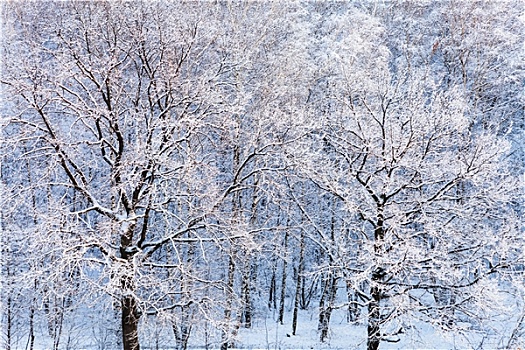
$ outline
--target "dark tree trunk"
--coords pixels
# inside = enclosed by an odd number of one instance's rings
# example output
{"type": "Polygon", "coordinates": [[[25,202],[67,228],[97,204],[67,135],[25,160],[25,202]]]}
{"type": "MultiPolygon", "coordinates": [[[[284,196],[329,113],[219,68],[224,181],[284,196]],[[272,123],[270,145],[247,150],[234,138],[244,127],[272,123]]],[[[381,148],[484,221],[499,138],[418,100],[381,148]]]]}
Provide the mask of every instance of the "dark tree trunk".
{"type": "Polygon", "coordinates": [[[298,313],[300,298],[302,294],[301,292],[302,290],[304,294],[304,281],[302,277],[303,272],[304,268],[304,261],[305,239],[305,235],[304,230],[301,231],[300,246],[299,257],[299,261],[297,269],[296,282],[296,286],[294,304],[293,312],[292,327],[292,334],[296,336],[297,325],[298,313]]]}
{"type": "Polygon", "coordinates": [[[54,335],[54,344],[53,348],[54,350],[58,350],[62,333],[63,322],[64,314],[64,299],[60,300],[60,308],[57,307],[56,310],[57,315],[55,316],[54,335]]]}
{"type": "Polygon", "coordinates": [[[177,343],[177,349],[179,349],[182,342],[182,337],[179,331],[178,325],[177,325],[176,321],[173,321],[172,324],[172,329],[174,334],[176,345],[177,343]]]}
{"type": "Polygon", "coordinates": [[[380,311],[379,306],[381,298],[380,291],[378,287],[371,287],[371,295],[372,299],[368,305],[368,321],[367,334],[368,338],[367,343],[367,350],[378,350],[380,342],[380,311]]]}
{"type": "Polygon", "coordinates": [[[271,276],[269,292],[268,307],[270,309],[276,309],[276,295],[275,297],[276,291],[276,275],[275,266],[272,270],[272,276],[271,276]]]}
{"type": "Polygon", "coordinates": [[[349,279],[347,279],[346,282],[347,297],[348,305],[347,318],[347,322],[356,322],[359,316],[360,312],[359,305],[357,304],[358,300],[357,294],[353,287],[352,287],[351,283],[349,279]]]}
{"type": "MultiPolygon", "coordinates": [[[[328,335],[330,319],[337,291],[337,284],[338,279],[334,270],[334,262],[331,254],[328,254],[329,267],[330,269],[326,275],[322,299],[323,303],[320,306],[319,323],[318,328],[320,331],[320,341],[324,342],[328,335]]],[[[330,232],[331,244],[335,245],[336,218],[334,214],[336,210],[336,199],[334,198],[332,202],[331,231],[330,232]]]]}
{"type": "MultiPolygon", "coordinates": [[[[6,344],[6,350],[10,350],[11,349],[12,335],[12,300],[10,295],[7,300],[7,306],[6,304],[7,310],[7,322],[6,331],[7,335],[6,344]]],[[[10,292],[11,291],[7,292],[10,293],[10,292]]]]}
{"type": "Polygon", "coordinates": [[[327,296],[327,288],[328,280],[322,279],[321,285],[322,291],[321,297],[319,301],[319,305],[318,310],[319,310],[318,329],[319,332],[322,328],[322,324],[326,321],[324,320],[325,316],[324,310],[325,308],[325,303],[327,296]]]}
{"type": "Polygon", "coordinates": [[[329,321],[329,316],[328,309],[329,311],[329,306],[325,307],[324,303],[321,307],[320,305],[319,322],[318,329],[320,332],[320,342],[323,343],[328,335],[329,321]]]}
{"type": "Polygon", "coordinates": [[[123,350],[140,350],[138,332],[139,314],[137,302],[134,297],[129,295],[123,296],[121,301],[122,313],[122,330],[123,350]]]}
{"type": "Polygon", "coordinates": [[[229,291],[227,292],[231,294],[228,298],[227,303],[224,312],[224,319],[225,323],[223,331],[222,338],[221,350],[225,350],[231,347],[232,344],[230,331],[232,314],[232,308],[234,289],[235,263],[234,258],[230,255],[228,266],[228,279],[227,283],[229,291]]]}
{"type": "Polygon", "coordinates": [[[328,275],[323,293],[320,304],[318,329],[320,332],[320,341],[324,342],[328,335],[330,319],[334,304],[337,290],[337,279],[332,274],[328,274],[328,275]]]}
{"type": "Polygon", "coordinates": [[[172,322],[172,328],[177,346],[176,345],[176,349],[181,350],[186,350],[187,348],[190,335],[192,327],[188,319],[190,318],[188,310],[184,306],[182,312],[182,319],[180,329],[176,322],[172,322]]]}
{"type": "MultiPolygon", "coordinates": [[[[382,281],[385,276],[385,269],[377,265],[375,269],[372,273],[370,291],[371,299],[368,305],[368,316],[367,339],[367,350],[378,350],[381,339],[380,329],[381,323],[381,316],[380,303],[383,297],[382,289],[378,285],[382,281]]],[[[375,255],[378,256],[383,253],[383,244],[385,232],[384,227],[383,204],[378,202],[378,210],[377,221],[374,232],[374,237],[375,241],[374,246],[375,255]]]]}
{"type": "MultiPolygon", "coordinates": [[[[279,315],[278,320],[281,325],[283,324],[284,314],[284,310],[286,293],[287,265],[288,267],[287,260],[288,241],[288,237],[289,235],[288,230],[285,231],[284,244],[284,254],[281,285],[281,290],[279,310],[279,315]]],[[[288,222],[287,220],[287,224],[288,226],[288,222]]]]}
{"type": "Polygon", "coordinates": [[[245,328],[252,328],[252,305],[250,292],[251,286],[251,267],[249,261],[245,267],[243,274],[242,283],[242,291],[243,307],[242,318],[241,322],[245,328]]]}
{"type": "Polygon", "coordinates": [[[191,332],[192,328],[191,321],[189,320],[191,317],[190,312],[186,306],[181,309],[181,320],[180,327],[174,320],[171,324],[174,335],[176,344],[176,349],[181,350],[186,350],[191,332]]]}
{"type": "MultiPolygon", "coordinates": [[[[122,334],[123,350],[140,350],[138,330],[138,326],[141,315],[139,308],[138,302],[134,295],[136,287],[132,269],[132,260],[136,252],[131,249],[133,242],[133,235],[136,224],[134,223],[128,227],[126,232],[120,236],[120,252],[121,258],[129,262],[127,267],[129,274],[121,277],[121,291],[123,295],[121,297],[121,322],[122,334]]],[[[129,210],[130,213],[134,211],[129,210]]]]}

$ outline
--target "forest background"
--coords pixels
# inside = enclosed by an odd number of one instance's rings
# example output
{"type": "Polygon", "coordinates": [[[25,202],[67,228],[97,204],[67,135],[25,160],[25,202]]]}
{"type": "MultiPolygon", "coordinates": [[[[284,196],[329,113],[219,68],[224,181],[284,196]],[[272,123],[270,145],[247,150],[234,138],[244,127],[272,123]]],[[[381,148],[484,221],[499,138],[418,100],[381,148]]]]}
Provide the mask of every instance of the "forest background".
{"type": "MultiPolygon", "coordinates": [[[[243,333],[266,322],[279,324],[299,348],[308,316],[314,317],[315,343],[307,347],[330,347],[329,342],[342,338],[347,347],[373,350],[413,338],[412,347],[434,347],[430,336],[452,334],[462,339],[457,347],[510,348],[525,344],[523,197],[524,139],[524,12],[522,1],[369,1],[343,2],[2,2],[1,83],[1,342],[4,349],[169,349],[243,347],[243,333]],[[336,312],[359,337],[331,331],[336,312]]],[[[267,338],[262,347],[282,347],[267,338]]]]}

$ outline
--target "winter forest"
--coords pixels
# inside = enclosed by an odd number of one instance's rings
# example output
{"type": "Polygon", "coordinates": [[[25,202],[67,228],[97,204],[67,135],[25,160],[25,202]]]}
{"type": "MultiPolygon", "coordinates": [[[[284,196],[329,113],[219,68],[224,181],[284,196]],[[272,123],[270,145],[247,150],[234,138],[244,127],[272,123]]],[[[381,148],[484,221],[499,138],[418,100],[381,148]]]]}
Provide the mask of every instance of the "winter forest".
{"type": "Polygon", "coordinates": [[[7,350],[82,349],[404,349],[516,349],[525,347],[524,210],[524,3],[520,1],[402,1],[359,0],[346,2],[306,1],[219,2],[215,1],[1,2],[0,141],[1,312],[0,346],[7,350]]]}

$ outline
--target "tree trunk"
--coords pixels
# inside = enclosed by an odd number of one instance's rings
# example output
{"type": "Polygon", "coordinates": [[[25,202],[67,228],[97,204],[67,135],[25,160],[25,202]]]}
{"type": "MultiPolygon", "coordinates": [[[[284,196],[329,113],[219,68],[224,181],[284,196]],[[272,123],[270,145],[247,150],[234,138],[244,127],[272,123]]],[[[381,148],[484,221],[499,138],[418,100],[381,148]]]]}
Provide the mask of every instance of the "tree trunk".
{"type": "Polygon", "coordinates": [[[367,350],[378,350],[380,342],[380,311],[379,306],[381,298],[380,292],[379,288],[373,286],[371,289],[371,295],[372,299],[368,305],[368,316],[367,339],[367,350]]]}
{"type": "MultiPolygon", "coordinates": [[[[64,299],[60,299],[60,306],[55,308],[55,314],[58,314],[55,316],[54,327],[54,343],[53,348],[54,350],[58,350],[59,348],[60,340],[62,333],[63,322],[64,314],[64,299]]],[[[57,301],[55,301],[56,305],[57,301]]]]}
{"type": "MultiPolygon", "coordinates": [[[[329,270],[326,276],[323,293],[320,304],[318,330],[320,330],[320,342],[324,342],[328,335],[329,325],[337,290],[337,278],[334,270],[334,262],[331,254],[328,254],[329,270]]],[[[330,232],[331,244],[335,246],[335,240],[336,220],[335,216],[336,204],[335,197],[332,202],[331,231],[330,232]]]]}
{"type": "Polygon", "coordinates": [[[179,349],[180,349],[180,345],[182,342],[182,337],[179,331],[179,329],[176,321],[174,320],[171,325],[172,326],[172,330],[174,335],[176,344],[177,344],[176,348],[179,349]]]}
{"type": "Polygon", "coordinates": [[[320,335],[320,341],[324,342],[328,335],[330,321],[331,315],[335,301],[336,294],[337,290],[337,278],[334,277],[333,274],[329,274],[329,278],[326,283],[327,283],[325,290],[326,290],[326,297],[325,301],[326,305],[320,312],[320,322],[319,327],[321,332],[320,335]]]}
{"type": "Polygon", "coordinates": [[[6,304],[7,312],[7,320],[6,331],[7,335],[5,336],[7,337],[6,342],[6,350],[10,350],[11,349],[12,337],[12,299],[10,295],[7,300],[7,306],[6,304]]]}
{"type": "MultiPolygon", "coordinates": [[[[279,310],[279,315],[278,320],[281,325],[283,324],[284,312],[285,301],[286,293],[287,261],[288,240],[288,236],[289,236],[288,230],[285,231],[284,244],[284,254],[283,265],[281,285],[281,290],[279,310]]],[[[288,226],[288,222],[287,220],[287,224],[288,226]]]]}
{"type": "MultiPolygon", "coordinates": [[[[194,272],[193,265],[194,267],[195,251],[194,243],[188,243],[186,252],[183,255],[184,263],[187,268],[186,273],[181,275],[180,279],[181,287],[181,299],[182,305],[180,309],[180,321],[178,326],[174,321],[173,326],[175,332],[175,337],[177,345],[177,349],[186,350],[192,328],[193,315],[192,308],[192,293],[194,286],[193,281],[190,277],[194,272]]],[[[191,238],[191,236],[188,232],[187,238],[191,238]]]]}
{"type": "Polygon", "coordinates": [[[137,302],[133,296],[129,295],[123,296],[121,301],[122,313],[122,330],[123,350],[140,350],[139,340],[138,333],[139,313],[138,309],[137,302]]]}
{"type": "MultiPolygon", "coordinates": [[[[383,279],[385,275],[385,271],[381,266],[377,266],[373,272],[372,271],[370,292],[371,298],[368,305],[368,316],[367,339],[367,350],[378,350],[381,339],[380,329],[381,319],[380,303],[383,293],[378,285],[383,279]]],[[[383,253],[384,228],[383,203],[378,203],[378,208],[377,221],[374,232],[374,251],[377,257],[378,256],[383,253]]]]}
{"type": "Polygon", "coordinates": [[[227,283],[228,287],[228,293],[231,295],[227,297],[227,303],[226,307],[224,311],[224,323],[225,323],[223,331],[222,339],[221,350],[225,350],[231,347],[230,332],[230,326],[232,314],[232,300],[234,292],[234,284],[235,264],[234,259],[231,255],[229,259],[228,270],[228,279],[227,283]]]}
{"type": "Polygon", "coordinates": [[[358,299],[356,291],[354,289],[351,284],[351,282],[347,277],[346,281],[347,299],[348,303],[347,316],[347,322],[356,322],[359,316],[360,312],[360,311],[359,307],[357,303],[358,299]]]}
{"type": "Polygon", "coordinates": [[[34,348],[35,335],[34,332],[34,317],[35,311],[34,304],[35,306],[35,301],[34,299],[33,303],[30,308],[29,323],[29,333],[28,338],[29,346],[29,350],[33,350],[34,348]]]}
{"type": "Polygon", "coordinates": [[[276,309],[276,299],[275,295],[276,293],[276,276],[275,265],[272,269],[272,276],[270,281],[269,294],[268,305],[268,309],[276,309]]]}
{"type": "Polygon", "coordinates": [[[243,307],[241,318],[241,322],[245,328],[252,328],[252,306],[251,295],[252,273],[253,271],[251,262],[251,257],[246,257],[246,262],[244,268],[242,279],[242,286],[241,291],[242,295],[243,307]]]}
{"type": "Polygon", "coordinates": [[[302,294],[301,292],[302,290],[304,294],[304,282],[302,276],[304,268],[304,261],[305,239],[305,235],[304,230],[301,230],[300,246],[299,257],[299,261],[297,269],[296,284],[293,313],[292,326],[292,334],[296,336],[298,313],[300,299],[302,294]]]}
{"type": "MultiPolygon", "coordinates": [[[[121,298],[121,321],[123,348],[125,350],[140,350],[138,328],[139,320],[141,316],[137,299],[134,297],[136,288],[133,266],[133,257],[137,251],[132,250],[133,242],[133,238],[136,222],[132,221],[130,225],[120,234],[120,254],[121,258],[127,261],[126,270],[126,274],[120,278],[122,295],[121,298]]],[[[129,216],[134,216],[134,210],[127,210],[129,216]]]]}
{"type": "MultiPolygon", "coordinates": [[[[7,290],[8,296],[6,306],[7,310],[6,331],[6,341],[5,345],[7,350],[11,350],[12,338],[12,324],[13,320],[12,309],[13,305],[12,304],[13,301],[12,296],[13,290],[12,292],[11,285],[12,285],[11,276],[10,261],[7,261],[6,265],[6,274],[5,278],[7,279],[7,290]]],[[[4,222],[1,217],[0,222],[2,223],[4,222]]],[[[6,232],[3,227],[1,231],[6,232]]],[[[31,304],[31,311],[33,310],[31,304]]],[[[31,319],[31,312],[30,317],[31,319]]]]}
{"type": "Polygon", "coordinates": [[[328,281],[327,279],[323,281],[322,282],[322,292],[321,297],[319,301],[319,305],[318,310],[319,310],[318,329],[316,330],[320,331],[322,328],[322,324],[326,321],[324,320],[325,316],[324,312],[325,306],[325,301],[327,297],[327,288],[328,281]]]}
{"type": "Polygon", "coordinates": [[[189,319],[191,318],[189,312],[188,307],[183,307],[181,312],[182,316],[181,318],[180,331],[179,326],[174,320],[172,323],[172,328],[177,346],[176,345],[176,349],[181,350],[186,350],[191,332],[192,325],[189,319]]]}

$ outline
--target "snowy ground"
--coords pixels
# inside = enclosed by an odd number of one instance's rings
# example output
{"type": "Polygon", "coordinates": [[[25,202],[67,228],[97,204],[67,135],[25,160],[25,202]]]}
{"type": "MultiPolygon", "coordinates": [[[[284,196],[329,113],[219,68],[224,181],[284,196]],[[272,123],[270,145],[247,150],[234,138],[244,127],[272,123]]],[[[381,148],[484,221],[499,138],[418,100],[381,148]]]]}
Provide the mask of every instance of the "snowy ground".
{"type": "MultiPolygon", "coordinates": [[[[354,325],[346,323],[346,316],[342,310],[337,310],[333,313],[330,324],[330,331],[328,339],[323,343],[319,343],[319,334],[317,330],[317,310],[302,310],[298,322],[298,331],[296,336],[291,336],[291,322],[285,322],[283,326],[273,321],[273,318],[257,320],[253,329],[244,329],[240,331],[238,345],[240,349],[349,349],[366,349],[366,325],[354,325]]],[[[441,334],[431,327],[427,326],[417,330],[408,330],[398,343],[381,343],[380,349],[444,349],[473,348],[469,344],[453,336],[448,340],[441,334]]]]}
{"type": "MultiPolygon", "coordinates": [[[[270,315],[266,318],[259,318],[255,320],[252,329],[240,329],[236,345],[238,349],[338,349],[342,350],[361,349],[366,349],[366,326],[347,324],[344,310],[337,310],[333,313],[330,324],[330,331],[328,339],[323,343],[319,342],[319,334],[317,330],[317,313],[315,309],[303,310],[299,313],[298,330],[295,336],[291,336],[291,318],[288,314],[283,325],[275,322],[276,315],[270,315]]],[[[468,335],[449,333],[443,333],[427,324],[418,324],[417,327],[405,330],[398,343],[381,342],[380,349],[503,349],[506,340],[499,331],[492,336],[481,336],[473,332],[468,335]]],[[[503,323],[500,330],[504,331],[505,326],[503,323]]]]}
{"type": "MultiPolygon", "coordinates": [[[[296,336],[291,335],[291,306],[287,306],[283,325],[276,322],[277,312],[273,310],[266,315],[259,315],[253,319],[253,327],[250,329],[240,328],[235,345],[237,349],[284,349],[338,349],[343,350],[366,349],[366,326],[362,324],[347,324],[345,310],[334,310],[331,318],[328,339],[323,343],[319,342],[319,332],[317,331],[318,313],[315,307],[305,310],[300,310],[296,336]]],[[[476,327],[468,324],[463,325],[470,331],[464,335],[452,332],[444,333],[428,324],[419,322],[407,327],[397,343],[382,342],[379,349],[505,349],[510,334],[515,325],[518,311],[515,315],[510,315],[513,319],[491,324],[493,328],[492,334],[476,332],[476,327]]],[[[111,329],[114,319],[110,314],[92,318],[90,317],[68,319],[61,337],[59,349],[78,350],[117,350],[115,331],[111,329]]],[[[159,327],[157,322],[155,326],[142,325],[141,346],[142,350],[175,350],[174,336],[170,327],[159,327]]],[[[201,324],[194,325],[189,343],[189,349],[219,349],[220,333],[212,327],[206,328],[201,324]]],[[[52,341],[47,336],[47,329],[42,325],[38,328],[35,346],[35,350],[53,349],[52,341]]],[[[13,349],[27,349],[27,339],[23,335],[13,349]]],[[[521,338],[517,345],[525,345],[525,339],[521,338]]]]}

